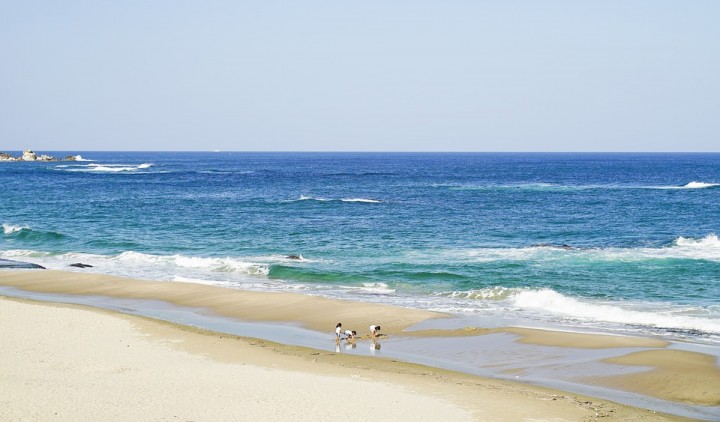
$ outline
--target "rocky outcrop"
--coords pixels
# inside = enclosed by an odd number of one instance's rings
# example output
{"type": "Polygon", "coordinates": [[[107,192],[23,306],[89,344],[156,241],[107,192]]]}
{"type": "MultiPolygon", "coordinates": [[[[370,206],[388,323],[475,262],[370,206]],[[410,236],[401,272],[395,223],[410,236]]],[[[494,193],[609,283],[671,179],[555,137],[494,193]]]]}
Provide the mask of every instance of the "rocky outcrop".
{"type": "MultiPolygon", "coordinates": [[[[22,155],[18,157],[15,157],[7,153],[0,152],[0,161],[42,161],[46,162],[53,161],[60,161],[60,159],[44,154],[38,155],[33,151],[28,149],[23,151],[22,155]]],[[[77,156],[68,156],[63,160],[68,161],[75,161],[77,156]]]]}
{"type": "Polygon", "coordinates": [[[21,157],[20,158],[21,161],[36,161],[38,158],[35,152],[31,150],[24,150],[21,157]]]}

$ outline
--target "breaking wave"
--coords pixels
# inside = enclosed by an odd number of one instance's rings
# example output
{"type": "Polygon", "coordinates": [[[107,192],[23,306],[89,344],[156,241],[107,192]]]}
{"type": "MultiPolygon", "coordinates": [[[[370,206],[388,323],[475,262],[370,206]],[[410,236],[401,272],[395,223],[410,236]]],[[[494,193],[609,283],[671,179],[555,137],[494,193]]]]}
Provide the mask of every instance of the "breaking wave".
{"type": "Polygon", "coordinates": [[[435,303],[435,310],[444,311],[454,311],[466,314],[489,312],[495,315],[513,316],[568,326],[580,326],[623,331],[635,331],[660,334],[698,334],[703,332],[705,336],[720,337],[720,310],[713,306],[705,307],[670,304],[664,302],[610,301],[568,296],[549,288],[510,288],[497,286],[474,290],[443,292],[432,295],[452,300],[450,309],[447,304],[435,303]]]}
{"type": "Polygon", "coordinates": [[[508,298],[512,305],[520,309],[540,311],[568,318],[635,326],[653,327],[659,329],[698,331],[714,334],[720,334],[720,320],[701,316],[702,310],[695,309],[696,315],[687,315],[694,310],[679,307],[674,309],[666,303],[645,305],[647,309],[639,310],[640,306],[634,305],[635,309],[629,309],[618,304],[604,303],[596,303],[566,296],[551,289],[541,289],[537,290],[525,290],[514,293],[508,298]]]}
{"type": "Polygon", "coordinates": [[[269,266],[265,264],[244,261],[228,257],[222,258],[216,258],[196,257],[180,255],[153,255],[130,251],[119,254],[111,259],[124,263],[162,265],[163,266],[174,266],[183,268],[207,270],[217,272],[222,272],[239,273],[251,275],[259,275],[266,276],[269,272],[269,266]]]}
{"type": "Polygon", "coordinates": [[[11,234],[20,232],[24,230],[29,230],[31,229],[27,226],[20,226],[8,224],[4,223],[2,226],[3,228],[3,232],[6,236],[11,234]]]}

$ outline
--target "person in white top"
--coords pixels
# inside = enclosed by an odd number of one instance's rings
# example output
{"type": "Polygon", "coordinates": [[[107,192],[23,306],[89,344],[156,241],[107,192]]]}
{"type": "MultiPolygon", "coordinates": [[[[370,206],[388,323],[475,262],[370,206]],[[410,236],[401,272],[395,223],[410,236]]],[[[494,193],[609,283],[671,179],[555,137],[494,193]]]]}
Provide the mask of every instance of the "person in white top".
{"type": "Polygon", "coordinates": [[[344,332],[346,339],[354,340],[355,339],[357,335],[356,331],[346,330],[344,332]]]}
{"type": "Polygon", "coordinates": [[[337,323],[335,331],[336,333],[336,338],[338,342],[341,338],[342,330],[342,323],[337,323]]]}
{"type": "Polygon", "coordinates": [[[378,333],[379,330],[380,332],[381,327],[378,325],[371,325],[370,328],[371,335],[372,339],[375,339],[377,337],[378,333]]]}

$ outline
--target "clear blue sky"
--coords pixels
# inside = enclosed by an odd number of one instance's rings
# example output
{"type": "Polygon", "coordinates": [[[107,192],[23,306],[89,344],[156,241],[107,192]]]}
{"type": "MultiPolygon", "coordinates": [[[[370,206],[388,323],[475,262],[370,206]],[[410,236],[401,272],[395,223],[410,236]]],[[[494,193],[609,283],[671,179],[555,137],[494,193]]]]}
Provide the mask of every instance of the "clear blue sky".
{"type": "Polygon", "coordinates": [[[106,0],[66,1],[0,0],[0,150],[191,150],[518,151],[720,151],[720,0],[486,1],[334,1],[106,0]]]}

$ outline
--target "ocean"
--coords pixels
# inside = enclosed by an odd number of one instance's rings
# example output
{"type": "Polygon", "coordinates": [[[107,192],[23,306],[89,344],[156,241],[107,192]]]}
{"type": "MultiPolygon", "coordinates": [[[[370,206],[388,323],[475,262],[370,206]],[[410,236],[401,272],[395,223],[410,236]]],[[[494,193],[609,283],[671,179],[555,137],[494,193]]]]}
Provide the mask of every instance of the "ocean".
{"type": "Polygon", "coordinates": [[[720,341],[720,154],[492,153],[262,153],[224,152],[46,152],[55,156],[78,155],[78,161],[0,163],[0,224],[0,258],[36,263],[50,269],[102,273],[169,282],[196,282],[243,289],[285,291],[449,312],[478,325],[514,325],[646,335],[717,345],[720,341]],[[93,268],[68,267],[72,263],[90,264],[93,268]]]}

